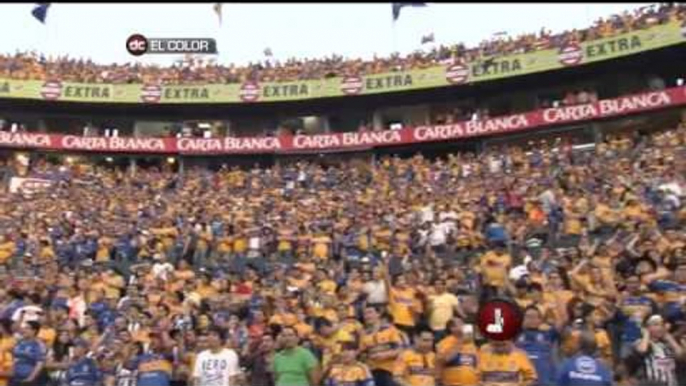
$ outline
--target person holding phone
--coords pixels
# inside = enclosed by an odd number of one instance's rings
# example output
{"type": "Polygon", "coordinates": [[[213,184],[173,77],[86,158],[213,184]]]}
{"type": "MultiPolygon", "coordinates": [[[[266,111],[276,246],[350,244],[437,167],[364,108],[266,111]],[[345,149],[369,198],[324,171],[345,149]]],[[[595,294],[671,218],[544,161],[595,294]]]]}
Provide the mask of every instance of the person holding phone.
{"type": "Polygon", "coordinates": [[[474,329],[473,325],[465,324],[462,319],[455,317],[447,322],[447,330],[450,334],[439,342],[437,346],[437,371],[441,384],[445,386],[474,386],[478,384],[479,380],[477,365],[478,350],[473,339],[474,329]]]}
{"type": "Polygon", "coordinates": [[[645,321],[641,339],[635,342],[634,351],[627,361],[629,369],[634,369],[634,375],[643,384],[674,386],[678,386],[677,372],[677,363],[683,363],[686,351],[675,339],[669,331],[669,325],[665,323],[664,318],[658,314],[654,314],[645,321]]]}

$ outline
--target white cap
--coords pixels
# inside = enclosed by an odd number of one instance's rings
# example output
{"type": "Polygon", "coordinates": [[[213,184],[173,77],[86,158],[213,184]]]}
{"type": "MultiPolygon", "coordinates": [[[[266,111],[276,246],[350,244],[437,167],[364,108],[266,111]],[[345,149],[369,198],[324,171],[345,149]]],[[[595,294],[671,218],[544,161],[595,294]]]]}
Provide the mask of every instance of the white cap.
{"type": "Polygon", "coordinates": [[[526,266],[524,265],[520,265],[516,267],[515,267],[510,270],[510,279],[514,281],[518,281],[520,279],[524,276],[529,274],[529,272],[526,266]]]}

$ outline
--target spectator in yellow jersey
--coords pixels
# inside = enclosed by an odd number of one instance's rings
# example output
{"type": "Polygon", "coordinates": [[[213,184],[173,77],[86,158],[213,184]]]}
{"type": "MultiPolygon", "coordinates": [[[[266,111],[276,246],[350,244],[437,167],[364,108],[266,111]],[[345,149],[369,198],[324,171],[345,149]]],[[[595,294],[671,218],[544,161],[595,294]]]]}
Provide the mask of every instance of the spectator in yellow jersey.
{"type": "Polygon", "coordinates": [[[453,318],[447,322],[447,329],[450,334],[439,342],[437,346],[437,366],[441,384],[445,386],[476,386],[479,382],[479,378],[477,366],[478,350],[473,340],[473,325],[467,325],[459,318],[453,318]]]}
{"type": "Polygon", "coordinates": [[[391,324],[383,320],[378,309],[372,306],[367,306],[364,310],[364,316],[366,328],[362,336],[360,344],[360,353],[363,360],[369,367],[372,372],[376,386],[394,386],[393,373],[396,359],[404,348],[407,346],[407,339],[404,334],[391,324]]]}
{"type": "Polygon", "coordinates": [[[342,344],[340,353],[333,357],[331,361],[326,366],[323,372],[324,386],[374,386],[374,379],[368,367],[363,363],[358,361],[356,357],[358,349],[358,345],[353,342],[346,342],[342,344]]]}
{"type": "Polygon", "coordinates": [[[438,375],[436,365],[436,355],[433,349],[434,341],[433,331],[427,330],[420,330],[414,337],[414,347],[402,351],[396,360],[393,373],[395,382],[400,386],[435,386],[438,375]]]}
{"type": "MultiPolygon", "coordinates": [[[[454,334],[439,343],[438,358],[459,347],[460,365],[439,369],[444,383],[469,384],[482,378],[477,361],[470,361],[471,341],[445,329],[457,313],[467,323],[476,324],[479,294],[497,292],[527,307],[539,318],[541,331],[530,325],[525,344],[550,347],[540,335],[547,323],[562,332],[562,357],[575,357],[581,332],[592,331],[600,349],[599,357],[619,372],[633,353],[645,317],[655,312],[669,322],[663,327],[683,346],[686,308],[685,226],[686,126],[647,135],[643,146],[618,136],[611,148],[601,142],[593,153],[543,145],[497,151],[506,161],[494,160],[493,155],[452,155],[441,159],[386,157],[374,163],[345,162],[325,168],[312,161],[269,168],[212,172],[189,168],[184,174],[142,167],[131,173],[97,167],[82,172],[76,167],[66,167],[75,177],[67,177],[51,190],[28,199],[16,194],[0,194],[0,269],[0,320],[39,320],[38,310],[65,308],[58,313],[46,312],[38,338],[51,343],[56,329],[68,340],[80,337],[115,353],[102,362],[119,386],[129,385],[136,375],[110,365],[146,347],[155,331],[177,338],[160,352],[175,361],[172,381],[185,384],[191,359],[199,349],[196,336],[213,327],[228,329],[231,344],[247,356],[256,341],[271,329],[293,327],[307,349],[324,349],[332,359],[341,347],[335,326],[319,335],[312,333],[318,317],[329,321],[361,345],[357,359],[369,366],[374,377],[387,379],[407,338],[397,326],[409,332],[428,326],[437,334],[454,334]],[[363,332],[361,324],[365,306],[374,304],[383,314],[363,332]],[[392,288],[384,282],[385,264],[378,264],[382,254],[396,280],[392,288]],[[288,187],[291,172],[304,174],[304,182],[288,187]],[[101,274],[99,265],[111,265],[113,269],[101,274]],[[99,256],[102,261],[94,267],[86,264],[99,256]],[[110,344],[113,333],[123,343],[110,344]],[[677,192],[665,194],[663,184],[677,192]],[[459,308],[452,296],[460,294],[459,308]]],[[[29,173],[52,173],[54,167],[37,158],[29,173]]],[[[686,372],[678,361],[672,383],[686,384],[686,372]]],[[[16,325],[0,336],[0,346],[10,345],[16,325]]],[[[258,363],[250,376],[260,376],[267,363],[258,363]]],[[[532,363],[542,356],[528,348],[532,363]]],[[[655,366],[670,365],[658,354],[655,366]]],[[[503,380],[503,370],[488,381],[503,380]]],[[[550,383],[542,375],[539,384],[550,383]]]]}
{"type": "Polygon", "coordinates": [[[435,293],[428,296],[428,313],[429,325],[436,335],[437,339],[439,339],[446,334],[446,325],[453,317],[461,312],[458,298],[447,290],[446,284],[445,280],[438,279],[434,281],[434,287],[435,293]]]}
{"type": "Polygon", "coordinates": [[[340,328],[338,323],[334,324],[329,320],[323,317],[319,317],[315,322],[317,333],[313,338],[313,344],[317,352],[319,353],[321,362],[323,367],[326,367],[334,357],[341,353],[343,343],[354,342],[354,337],[344,329],[340,328]]]}
{"type": "Polygon", "coordinates": [[[0,264],[6,264],[11,257],[13,256],[16,250],[16,245],[13,241],[8,239],[4,234],[0,234],[0,264]]]}
{"type": "MultiPolygon", "coordinates": [[[[421,312],[421,303],[417,296],[418,292],[415,287],[409,285],[405,275],[399,275],[394,278],[392,286],[390,280],[386,281],[389,288],[389,310],[393,319],[393,323],[402,331],[411,336],[415,328],[418,316],[421,312]]],[[[385,276],[388,277],[388,271],[385,276]]]]}
{"type": "Polygon", "coordinates": [[[536,370],[524,351],[515,347],[511,341],[495,341],[482,346],[479,351],[478,364],[478,369],[480,377],[480,385],[485,386],[531,386],[536,383],[537,377],[536,370]]]}
{"type": "Polygon", "coordinates": [[[0,386],[7,386],[12,375],[13,361],[13,356],[12,352],[14,345],[14,339],[11,335],[11,324],[5,320],[4,322],[0,322],[0,386]]]}
{"type": "Polygon", "coordinates": [[[478,270],[481,275],[485,294],[491,294],[502,293],[504,287],[507,282],[507,277],[512,264],[512,258],[507,252],[504,242],[498,241],[493,244],[494,249],[482,255],[479,261],[478,270]]]}

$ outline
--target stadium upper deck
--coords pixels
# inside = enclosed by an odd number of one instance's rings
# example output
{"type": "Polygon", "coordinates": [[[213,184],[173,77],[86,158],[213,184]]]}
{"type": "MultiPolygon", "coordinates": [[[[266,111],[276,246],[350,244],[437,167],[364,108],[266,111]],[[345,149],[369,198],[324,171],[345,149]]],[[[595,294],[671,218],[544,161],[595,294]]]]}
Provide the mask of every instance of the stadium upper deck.
{"type": "Polygon", "coordinates": [[[680,5],[666,5],[599,21],[588,29],[553,35],[543,32],[514,39],[486,42],[476,48],[468,49],[460,45],[405,57],[379,58],[369,62],[339,58],[307,61],[292,61],[282,64],[265,63],[242,68],[196,64],[164,68],[125,64],[121,65],[103,66],[88,61],[59,58],[51,61],[41,56],[25,54],[0,57],[0,98],[17,98],[38,100],[101,103],[159,103],[182,104],[279,102],[393,93],[465,85],[557,70],[620,58],[657,49],[679,45],[686,40],[681,27],[685,13],[680,5]]]}
{"type": "MultiPolygon", "coordinates": [[[[352,92],[344,71],[333,77],[277,78],[241,79],[243,83],[225,79],[196,82],[193,76],[164,81],[135,66],[121,67],[147,76],[122,82],[89,76],[94,70],[113,71],[121,69],[102,69],[91,63],[35,61],[27,56],[0,59],[0,117],[20,117],[14,121],[27,121],[28,132],[3,132],[0,124],[0,148],[44,151],[166,155],[224,155],[279,154],[408,149],[428,148],[432,146],[451,146],[456,141],[513,135],[535,135],[570,126],[590,139],[593,122],[668,110],[673,116],[686,101],[679,62],[684,55],[683,12],[679,6],[667,6],[632,17],[633,22],[609,19],[586,30],[549,38],[550,44],[518,49],[480,47],[484,55],[441,57],[423,66],[405,65],[393,72],[363,71],[356,73],[358,91],[352,92]],[[213,131],[203,139],[168,131],[168,126],[183,126],[190,121],[216,121],[221,128],[213,131]],[[288,128],[293,119],[316,121],[311,127],[288,128]],[[98,126],[91,122],[106,122],[98,134],[85,134],[84,126],[98,126]],[[118,127],[116,136],[103,135],[107,127],[118,127]],[[587,96],[570,102],[569,97],[583,94],[587,96]],[[13,69],[12,64],[24,63],[13,69]]],[[[676,121],[670,118],[664,125],[670,126],[676,121]]],[[[193,71],[215,71],[209,67],[193,71]]]]}

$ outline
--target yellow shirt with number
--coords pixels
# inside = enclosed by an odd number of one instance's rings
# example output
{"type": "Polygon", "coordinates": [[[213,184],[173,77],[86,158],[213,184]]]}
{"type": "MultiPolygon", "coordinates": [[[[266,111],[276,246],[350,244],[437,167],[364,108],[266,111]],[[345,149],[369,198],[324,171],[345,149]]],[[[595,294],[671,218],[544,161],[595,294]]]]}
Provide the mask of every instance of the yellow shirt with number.
{"type": "Polygon", "coordinates": [[[399,289],[394,287],[395,288],[391,288],[389,299],[389,311],[395,324],[405,326],[415,326],[415,320],[413,314],[413,310],[417,310],[418,306],[418,301],[416,298],[416,290],[412,288],[399,289]]]}
{"type": "Polygon", "coordinates": [[[535,381],[538,377],[536,370],[524,351],[517,348],[512,348],[509,353],[496,353],[489,344],[482,346],[479,352],[478,363],[478,369],[480,377],[480,385],[485,386],[518,386],[527,385],[535,381]]]}
{"type": "Polygon", "coordinates": [[[498,255],[494,252],[488,252],[482,256],[480,260],[480,268],[484,281],[484,285],[488,285],[498,287],[504,286],[512,263],[512,259],[509,254],[498,255]]]}
{"type": "Polygon", "coordinates": [[[373,384],[373,377],[368,367],[362,363],[357,362],[351,365],[337,364],[332,367],[326,379],[325,384],[329,386],[366,385],[373,384]]]}
{"type": "Polygon", "coordinates": [[[462,344],[459,339],[451,335],[440,341],[437,346],[437,352],[439,356],[444,357],[455,350],[457,351],[457,355],[444,362],[440,376],[443,385],[448,386],[466,386],[477,385],[479,381],[479,377],[477,369],[478,348],[472,343],[468,343],[462,344]]]}
{"type": "Polygon", "coordinates": [[[354,342],[354,337],[344,330],[343,329],[339,329],[329,337],[325,337],[318,335],[315,336],[313,340],[314,344],[322,353],[322,367],[326,367],[334,356],[339,355],[342,351],[342,344],[348,342],[354,342]]]}
{"type": "Polygon", "coordinates": [[[389,372],[393,372],[395,363],[395,358],[385,359],[372,359],[371,355],[398,349],[403,349],[408,345],[405,337],[395,326],[389,325],[385,325],[375,332],[364,330],[360,340],[360,345],[361,351],[365,352],[367,358],[365,363],[369,366],[371,370],[384,370],[389,372]]]}
{"type": "Polygon", "coordinates": [[[436,366],[436,358],[435,353],[431,352],[427,353],[421,353],[413,349],[409,349],[402,352],[397,359],[395,363],[393,372],[394,376],[403,379],[407,385],[414,386],[435,386],[436,366]]]}

